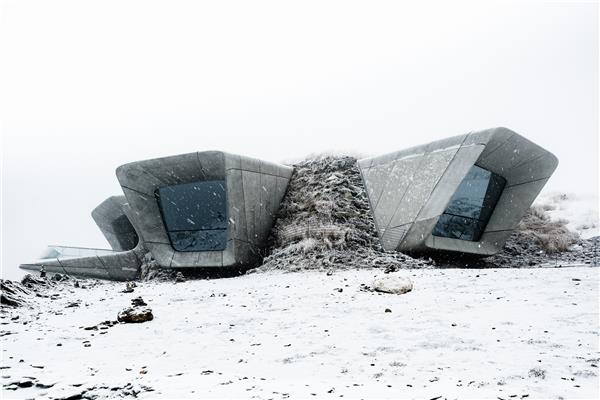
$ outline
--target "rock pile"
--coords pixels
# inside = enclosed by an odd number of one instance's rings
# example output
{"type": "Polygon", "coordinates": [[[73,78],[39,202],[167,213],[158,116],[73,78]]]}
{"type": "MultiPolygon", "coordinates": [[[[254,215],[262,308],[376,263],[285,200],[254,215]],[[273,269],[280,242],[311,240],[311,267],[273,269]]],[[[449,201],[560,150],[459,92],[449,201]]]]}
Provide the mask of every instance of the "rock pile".
{"type": "Polygon", "coordinates": [[[278,219],[272,231],[271,245],[263,264],[254,271],[280,270],[293,271],[309,269],[326,270],[361,268],[380,268],[394,270],[406,268],[417,268],[429,265],[428,261],[412,258],[401,253],[384,251],[378,239],[367,196],[355,158],[326,156],[297,163],[287,191],[280,207],[278,219]]]}
{"type": "Polygon", "coordinates": [[[147,252],[144,256],[143,262],[140,268],[140,281],[149,281],[153,280],[164,281],[173,281],[175,278],[175,271],[170,268],[161,266],[154,259],[151,253],[147,252]]]}

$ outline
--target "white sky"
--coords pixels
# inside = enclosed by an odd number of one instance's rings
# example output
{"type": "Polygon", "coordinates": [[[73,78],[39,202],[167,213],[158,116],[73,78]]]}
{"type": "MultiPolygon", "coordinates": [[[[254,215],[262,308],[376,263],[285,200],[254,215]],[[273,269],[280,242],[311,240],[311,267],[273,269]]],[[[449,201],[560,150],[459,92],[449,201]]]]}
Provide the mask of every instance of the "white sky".
{"type": "Polygon", "coordinates": [[[380,154],[475,130],[498,126],[509,127],[555,153],[562,162],[549,184],[550,189],[581,193],[598,193],[598,2],[424,2],[330,1],[274,2],[33,1],[2,1],[0,25],[0,92],[2,143],[2,261],[6,276],[20,263],[36,257],[47,244],[108,247],[89,214],[107,196],[121,193],[113,171],[120,163],[199,150],[218,149],[274,161],[297,159],[311,153],[327,151],[380,154]]]}

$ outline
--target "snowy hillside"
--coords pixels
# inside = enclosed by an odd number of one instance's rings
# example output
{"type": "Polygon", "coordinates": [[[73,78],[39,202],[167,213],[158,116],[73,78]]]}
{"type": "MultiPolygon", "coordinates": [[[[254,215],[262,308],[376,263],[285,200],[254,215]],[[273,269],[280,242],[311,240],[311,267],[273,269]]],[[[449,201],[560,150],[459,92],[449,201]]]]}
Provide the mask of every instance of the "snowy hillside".
{"type": "Polygon", "coordinates": [[[319,271],[257,273],[229,279],[139,283],[132,293],[122,293],[123,283],[79,284],[67,280],[31,299],[31,308],[6,309],[1,315],[3,351],[2,374],[3,398],[254,398],[267,399],[346,398],[501,399],[598,398],[598,274],[596,268],[577,268],[406,270],[395,274],[411,278],[415,289],[404,295],[376,293],[364,289],[384,273],[374,270],[339,271],[329,276],[319,271]],[[116,314],[140,295],[154,313],[153,321],[135,324],[115,324],[116,314]]]}
{"type": "Polygon", "coordinates": [[[554,220],[563,219],[568,221],[567,226],[570,230],[579,233],[582,239],[588,239],[600,235],[599,206],[599,200],[598,196],[588,195],[580,195],[572,193],[549,192],[541,194],[534,204],[542,207],[549,215],[554,220]]]}

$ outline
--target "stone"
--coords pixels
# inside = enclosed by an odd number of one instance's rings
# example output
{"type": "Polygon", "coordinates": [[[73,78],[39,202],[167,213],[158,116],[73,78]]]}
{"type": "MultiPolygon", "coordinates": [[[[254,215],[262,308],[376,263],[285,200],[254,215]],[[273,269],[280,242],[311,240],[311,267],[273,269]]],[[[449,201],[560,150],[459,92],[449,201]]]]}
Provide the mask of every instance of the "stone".
{"type": "Polygon", "coordinates": [[[175,277],[175,281],[176,283],[181,282],[185,282],[185,278],[182,272],[177,272],[175,277]]]}
{"type": "Polygon", "coordinates": [[[411,280],[407,277],[402,276],[393,274],[389,274],[381,278],[375,279],[372,286],[375,291],[393,294],[403,294],[409,292],[413,289],[413,284],[411,280]]]}
{"type": "Polygon", "coordinates": [[[153,320],[152,310],[148,308],[134,308],[130,307],[123,310],[118,314],[117,319],[119,322],[126,323],[140,323],[153,320]]]}
{"type": "Polygon", "coordinates": [[[48,283],[45,279],[41,279],[36,277],[31,274],[26,274],[22,279],[21,284],[26,287],[29,288],[33,288],[40,285],[45,286],[49,285],[48,284],[48,283]]]}
{"type": "Polygon", "coordinates": [[[127,282],[126,285],[126,287],[123,291],[122,289],[122,293],[132,293],[134,291],[134,287],[135,287],[131,282],[127,282]]]}
{"type": "Polygon", "coordinates": [[[52,281],[58,282],[67,280],[70,278],[66,275],[60,274],[61,273],[56,273],[49,279],[52,281]]]}
{"type": "Polygon", "coordinates": [[[145,306],[148,304],[143,300],[141,296],[140,296],[131,300],[131,302],[134,307],[145,306]]]}

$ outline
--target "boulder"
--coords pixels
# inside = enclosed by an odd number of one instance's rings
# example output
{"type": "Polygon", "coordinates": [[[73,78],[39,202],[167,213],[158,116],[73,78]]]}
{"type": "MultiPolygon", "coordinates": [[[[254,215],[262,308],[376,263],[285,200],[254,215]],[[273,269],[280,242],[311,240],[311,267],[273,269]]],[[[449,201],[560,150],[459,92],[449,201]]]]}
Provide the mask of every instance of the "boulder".
{"type": "Polygon", "coordinates": [[[118,314],[117,319],[119,322],[126,323],[140,323],[153,320],[152,310],[148,308],[132,308],[130,307],[123,310],[118,314]]]}
{"type": "Polygon", "coordinates": [[[411,280],[407,277],[402,276],[393,274],[390,274],[383,277],[375,279],[372,287],[374,291],[395,294],[403,294],[409,292],[413,289],[413,284],[411,280]]]}

